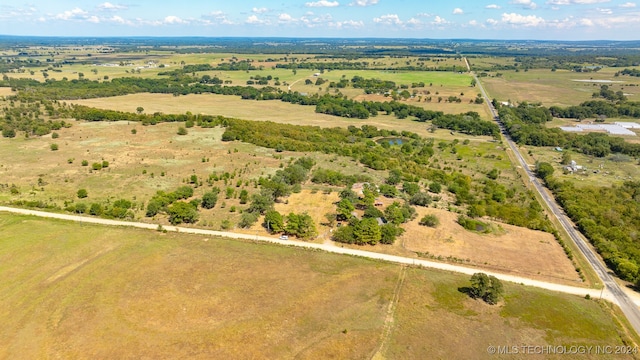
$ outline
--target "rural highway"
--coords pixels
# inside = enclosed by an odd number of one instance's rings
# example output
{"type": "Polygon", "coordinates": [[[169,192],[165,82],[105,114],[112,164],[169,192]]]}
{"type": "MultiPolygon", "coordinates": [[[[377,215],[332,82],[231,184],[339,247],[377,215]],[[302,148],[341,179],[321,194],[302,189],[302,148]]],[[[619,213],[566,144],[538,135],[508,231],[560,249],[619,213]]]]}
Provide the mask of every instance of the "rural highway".
{"type": "MultiPolygon", "coordinates": [[[[616,303],[617,299],[607,291],[558,284],[530,279],[522,277],[491,272],[473,268],[450,264],[373,252],[355,249],[346,248],[329,243],[313,243],[291,240],[282,240],[278,238],[201,229],[170,226],[163,226],[164,230],[173,232],[238,239],[267,242],[287,246],[292,246],[325,251],[333,253],[386,261],[394,263],[418,266],[471,275],[480,271],[504,281],[580,296],[584,296],[588,294],[593,298],[602,298],[616,303]]],[[[113,220],[84,216],[54,213],[24,209],[0,206],[0,212],[5,212],[78,222],[111,226],[130,227],[157,231],[159,225],[144,223],[113,220]]]]}
{"type": "MultiPolygon", "coordinates": [[[[621,309],[637,333],[640,334],[640,311],[638,307],[626,293],[622,290],[620,286],[615,280],[594,250],[590,247],[586,240],[576,229],[571,221],[568,217],[561,209],[555,200],[547,191],[526,162],[513,140],[510,137],[500,119],[498,114],[480,81],[475,73],[470,71],[474,78],[495,120],[497,121],[501,131],[509,147],[526,173],[529,181],[534,187],[549,208],[580,251],[592,267],[607,291],[614,300],[610,300],[619,305],[621,309]]],[[[467,59],[465,59],[468,69],[470,69],[467,59]]]]}

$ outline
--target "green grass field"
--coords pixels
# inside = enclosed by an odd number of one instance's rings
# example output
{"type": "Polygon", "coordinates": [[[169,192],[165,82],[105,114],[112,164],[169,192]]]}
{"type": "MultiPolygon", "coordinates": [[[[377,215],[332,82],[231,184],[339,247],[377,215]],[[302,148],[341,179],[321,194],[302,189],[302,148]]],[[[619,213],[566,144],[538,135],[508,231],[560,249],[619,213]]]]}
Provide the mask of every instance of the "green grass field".
{"type": "Polygon", "coordinates": [[[546,106],[556,105],[561,106],[575,105],[591,99],[593,93],[599,91],[601,85],[607,85],[614,91],[622,90],[630,100],[637,101],[640,97],[640,78],[620,76],[615,78],[614,73],[621,69],[604,69],[598,72],[590,73],[577,73],[564,70],[553,71],[546,69],[536,69],[517,72],[513,71],[500,71],[504,75],[500,77],[485,77],[481,79],[490,97],[503,101],[520,102],[524,101],[531,102],[540,102],[546,106]]]}
{"type": "Polygon", "coordinates": [[[363,259],[279,246],[196,236],[81,224],[23,216],[0,214],[0,224],[4,234],[0,240],[0,319],[0,358],[299,358],[304,359],[331,358],[370,359],[375,353],[384,358],[491,358],[486,351],[488,345],[561,345],[565,344],[622,345],[624,336],[608,311],[593,301],[507,284],[505,301],[496,307],[469,298],[457,289],[468,285],[468,277],[419,269],[408,269],[403,276],[401,266],[363,259]]]}

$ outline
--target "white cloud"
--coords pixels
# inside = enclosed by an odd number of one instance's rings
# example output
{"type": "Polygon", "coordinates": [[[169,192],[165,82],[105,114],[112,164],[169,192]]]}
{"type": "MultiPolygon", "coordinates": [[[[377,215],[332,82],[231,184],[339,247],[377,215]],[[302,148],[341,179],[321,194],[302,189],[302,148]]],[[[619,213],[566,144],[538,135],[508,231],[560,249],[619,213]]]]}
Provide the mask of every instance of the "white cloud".
{"type": "Polygon", "coordinates": [[[632,2],[628,2],[626,3],[619,5],[621,8],[632,8],[636,7],[636,4],[632,2]]]}
{"type": "Polygon", "coordinates": [[[87,18],[87,21],[93,23],[100,23],[100,19],[97,16],[93,15],[95,16],[91,16],[87,18]]]}
{"type": "Polygon", "coordinates": [[[502,16],[502,22],[512,25],[519,25],[527,27],[534,27],[546,24],[543,18],[533,15],[528,15],[526,16],[514,13],[509,14],[505,13],[502,16]]]}
{"type": "Polygon", "coordinates": [[[355,0],[354,2],[350,3],[350,6],[358,6],[362,7],[375,5],[377,4],[379,0],[355,0]]]}
{"type": "Polygon", "coordinates": [[[343,29],[348,28],[355,29],[359,29],[364,27],[364,25],[363,21],[360,21],[349,20],[345,21],[330,23],[329,26],[334,27],[338,29],[343,29]]]}
{"type": "Polygon", "coordinates": [[[432,24],[437,25],[442,25],[450,23],[445,19],[439,16],[435,16],[434,21],[433,19],[432,24]]]}
{"type": "Polygon", "coordinates": [[[129,8],[125,5],[117,4],[113,4],[109,2],[105,2],[97,6],[98,9],[102,11],[111,11],[126,10],[129,8]]]}
{"type": "Polygon", "coordinates": [[[590,27],[594,26],[594,22],[590,19],[584,18],[579,21],[580,25],[590,27]]]}
{"type": "Polygon", "coordinates": [[[108,21],[119,24],[126,25],[131,25],[133,24],[129,21],[117,15],[115,15],[108,19],[108,21]]]}
{"type": "Polygon", "coordinates": [[[459,15],[464,14],[464,11],[460,8],[456,8],[453,10],[453,14],[455,15],[459,15]]]}
{"type": "Polygon", "coordinates": [[[184,20],[177,16],[171,15],[167,16],[166,16],[162,22],[164,24],[174,25],[179,24],[189,24],[189,21],[184,20]]]}
{"type": "Polygon", "coordinates": [[[537,8],[537,4],[531,0],[514,0],[510,1],[510,4],[520,5],[524,8],[529,9],[535,9],[537,8]]]}
{"type": "Polygon", "coordinates": [[[255,15],[250,15],[245,21],[245,23],[249,24],[258,25],[268,25],[269,23],[269,21],[260,19],[255,15]]]}
{"type": "Polygon", "coordinates": [[[253,14],[254,13],[260,14],[268,12],[268,9],[263,7],[264,8],[256,8],[255,6],[252,10],[253,14]]]}
{"type": "Polygon", "coordinates": [[[218,11],[213,11],[208,14],[202,15],[204,25],[213,25],[218,24],[229,25],[233,25],[234,23],[233,21],[229,20],[227,16],[223,11],[217,10],[218,11]]]}
{"type": "Polygon", "coordinates": [[[286,13],[283,13],[278,16],[278,22],[281,23],[289,23],[296,22],[296,19],[295,19],[290,15],[286,13]]]}
{"type": "Polygon", "coordinates": [[[491,18],[490,18],[486,20],[486,23],[490,25],[495,26],[499,24],[499,21],[491,18]]]}
{"type": "Polygon", "coordinates": [[[89,16],[88,17],[88,12],[83,10],[79,8],[73,8],[75,9],[65,11],[62,13],[56,15],[54,19],[63,20],[86,20],[89,16]]]}
{"type": "Polygon", "coordinates": [[[417,26],[421,25],[422,23],[423,22],[418,19],[414,18],[411,18],[406,22],[408,25],[417,26]]]}
{"type": "Polygon", "coordinates": [[[605,8],[597,8],[597,11],[601,13],[606,15],[610,15],[614,13],[613,12],[611,9],[605,8]]]}
{"type": "Polygon", "coordinates": [[[0,19],[22,19],[33,16],[37,9],[33,7],[25,8],[16,8],[12,6],[8,5],[2,5],[0,8],[0,19]]]}
{"type": "Polygon", "coordinates": [[[403,23],[402,22],[397,14],[388,14],[377,18],[372,19],[376,23],[390,25],[400,25],[403,23]]]}
{"type": "Polygon", "coordinates": [[[552,5],[564,5],[579,4],[577,5],[591,4],[604,3],[612,1],[610,0],[549,0],[545,3],[552,5]]]}
{"type": "Polygon", "coordinates": [[[484,7],[487,9],[501,9],[501,6],[500,6],[496,4],[490,4],[484,7]]]}
{"type": "Polygon", "coordinates": [[[338,1],[319,0],[321,1],[313,2],[307,2],[304,6],[311,7],[336,7],[340,5],[338,1]]]}

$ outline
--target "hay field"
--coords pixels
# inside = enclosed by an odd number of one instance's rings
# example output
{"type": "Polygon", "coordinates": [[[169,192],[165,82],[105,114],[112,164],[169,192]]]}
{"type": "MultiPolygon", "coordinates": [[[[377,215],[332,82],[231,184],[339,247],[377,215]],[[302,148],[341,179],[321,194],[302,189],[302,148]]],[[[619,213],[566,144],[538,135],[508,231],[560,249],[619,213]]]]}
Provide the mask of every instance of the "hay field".
{"type": "Polygon", "coordinates": [[[330,358],[369,359],[375,354],[384,358],[490,358],[486,351],[488,345],[516,344],[549,345],[569,344],[622,345],[623,332],[612,318],[611,312],[593,301],[507,284],[505,302],[493,307],[471,299],[457,289],[469,285],[468,277],[421,269],[404,269],[400,266],[358,258],[272,245],[181,234],[164,234],[154,231],[108,227],[1,214],[0,224],[6,234],[0,240],[0,307],[0,358],[184,358],[203,359],[290,358],[307,359],[330,358]]]}
{"type": "Polygon", "coordinates": [[[580,279],[571,262],[567,257],[561,247],[551,234],[505,224],[499,224],[500,232],[493,234],[481,234],[469,231],[465,229],[457,223],[457,214],[441,209],[417,207],[418,217],[405,226],[406,232],[397,240],[407,249],[415,252],[426,253],[435,258],[439,257],[444,260],[449,257],[456,258],[460,263],[511,274],[575,285],[579,284],[580,279]],[[439,219],[440,225],[435,228],[422,226],[417,223],[424,215],[433,214],[439,219]]]}
{"type": "Polygon", "coordinates": [[[614,91],[622,90],[631,101],[637,101],[640,97],[640,78],[624,76],[614,77],[615,69],[606,69],[593,73],[577,73],[564,70],[553,72],[547,69],[534,69],[526,72],[502,71],[503,77],[485,77],[480,79],[491,97],[503,101],[522,102],[520,101],[540,102],[545,106],[551,106],[556,105],[565,107],[578,104],[592,99],[592,94],[600,90],[600,85],[607,85],[614,91]]]}
{"type": "MultiPolygon", "coordinates": [[[[146,113],[160,112],[170,114],[176,114],[188,112],[215,115],[261,121],[271,121],[281,123],[327,127],[347,127],[351,125],[359,127],[363,125],[372,125],[381,129],[410,131],[426,137],[433,137],[433,133],[428,132],[428,124],[405,119],[401,120],[392,116],[382,115],[372,118],[362,120],[345,118],[316,113],[314,106],[301,106],[278,101],[259,101],[243,100],[238,97],[230,96],[209,94],[181,96],[177,97],[166,94],[154,94],[142,93],[115,97],[69,101],[73,103],[98,108],[134,112],[138,106],[142,106],[146,113]]],[[[462,140],[472,137],[457,133],[456,137],[462,140]]]]}

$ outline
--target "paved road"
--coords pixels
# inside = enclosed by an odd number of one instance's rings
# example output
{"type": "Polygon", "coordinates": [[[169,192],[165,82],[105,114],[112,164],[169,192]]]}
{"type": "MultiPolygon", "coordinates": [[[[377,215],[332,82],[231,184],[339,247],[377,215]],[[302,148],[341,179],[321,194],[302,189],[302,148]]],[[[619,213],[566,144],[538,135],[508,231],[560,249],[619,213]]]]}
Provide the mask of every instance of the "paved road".
{"type": "MultiPolygon", "coordinates": [[[[612,302],[618,304],[629,321],[638,334],[640,334],[640,311],[638,307],[626,293],[621,288],[610,273],[608,269],[601,261],[599,257],[573,225],[571,221],[556,202],[554,198],[549,194],[530,168],[515,144],[507,133],[503,123],[501,122],[497,112],[483,87],[475,73],[472,72],[478,86],[494,118],[498,123],[506,141],[512,151],[525,171],[531,183],[549,208],[597,274],[601,281],[605,286],[606,290],[613,298],[612,302]]],[[[467,67],[470,69],[467,61],[467,67]]]]}
{"type": "MultiPolygon", "coordinates": [[[[216,236],[237,239],[242,239],[267,242],[288,246],[293,246],[321,250],[333,253],[356,256],[365,258],[381,260],[395,263],[413,265],[471,275],[478,272],[484,272],[502,280],[534,287],[581,296],[588,294],[592,297],[606,299],[615,303],[616,299],[607,291],[602,292],[598,290],[564,285],[535,280],[522,277],[485,271],[468,267],[419,259],[410,258],[355,249],[345,248],[332,244],[322,243],[322,244],[291,240],[282,240],[278,238],[201,229],[170,226],[162,226],[165,230],[175,232],[208,236],[216,236]]],[[[0,206],[0,212],[6,212],[79,222],[115,226],[132,227],[153,230],[158,230],[158,225],[145,223],[121,221],[74,215],[53,213],[0,206]]]]}

